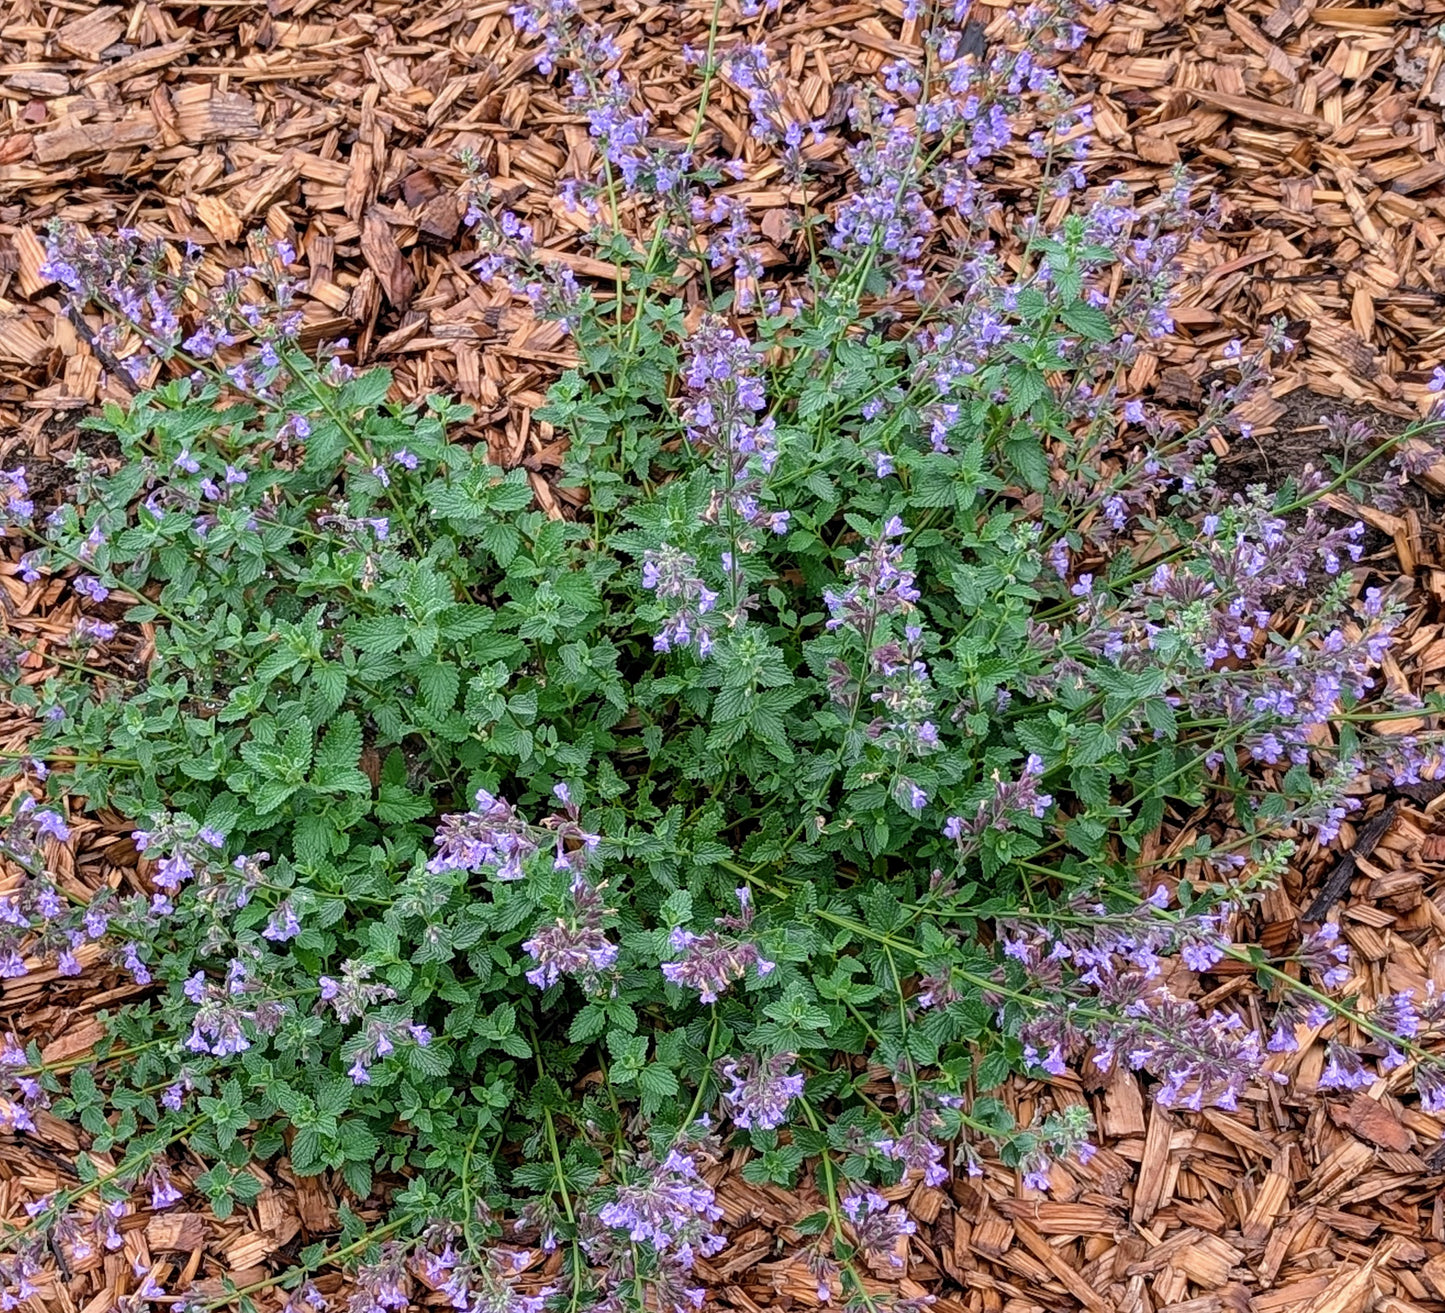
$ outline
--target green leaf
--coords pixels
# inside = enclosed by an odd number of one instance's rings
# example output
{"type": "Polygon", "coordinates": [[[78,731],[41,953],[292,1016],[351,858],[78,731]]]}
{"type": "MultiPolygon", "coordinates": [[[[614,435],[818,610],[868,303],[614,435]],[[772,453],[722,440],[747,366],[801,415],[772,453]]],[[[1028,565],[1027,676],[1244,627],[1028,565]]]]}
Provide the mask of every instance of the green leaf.
{"type": "Polygon", "coordinates": [[[355,713],[348,710],[336,718],[328,728],[316,753],[315,765],[317,770],[332,773],[355,767],[359,760],[362,748],[362,733],[359,721],[355,713]]]}
{"type": "Polygon", "coordinates": [[[1101,309],[1082,303],[1077,303],[1061,311],[1060,318],[1068,327],[1088,340],[1096,342],[1107,342],[1114,336],[1114,328],[1107,314],[1101,309]]]}
{"type": "Polygon", "coordinates": [[[460,673],[457,667],[448,662],[437,662],[420,668],[417,676],[419,689],[424,703],[435,715],[443,715],[451,711],[455,704],[461,681],[460,673]]]}
{"type": "Polygon", "coordinates": [[[345,632],[348,641],[360,651],[370,654],[386,654],[397,651],[408,641],[410,629],[407,620],[400,616],[373,616],[346,625],[345,632]]]}

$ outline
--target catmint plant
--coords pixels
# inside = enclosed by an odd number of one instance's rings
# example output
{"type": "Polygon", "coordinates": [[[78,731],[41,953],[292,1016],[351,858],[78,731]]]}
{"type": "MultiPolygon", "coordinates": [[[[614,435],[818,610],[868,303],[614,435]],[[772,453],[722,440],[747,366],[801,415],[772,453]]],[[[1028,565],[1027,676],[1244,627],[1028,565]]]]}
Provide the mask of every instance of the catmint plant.
{"type": "MultiPolygon", "coordinates": [[[[504,209],[475,157],[461,161],[467,233],[457,266],[524,299],[576,352],[535,414],[565,443],[561,519],[537,507],[527,470],[498,468],[450,399],[405,400],[344,341],[303,350],[294,247],[262,236],[231,269],[133,231],[51,230],[44,274],[89,322],[132,399],[86,421],[119,455],[78,457],[63,488],[42,494],[21,460],[0,474],[7,546],[27,584],[65,581],[77,605],[37,684],[7,647],[9,702],[32,718],[1,846],[17,876],[0,902],[0,975],[94,970],[130,986],[91,1062],[59,1066],[0,1038],[0,1125],[25,1132],[41,1110],[79,1124],[116,1170],[45,1200],[7,1245],[0,1300],[28,1300],[49,1263],[115,1249],[133,1197],[167,1208],[188,1187],[222,1218],[260,1193],[252,1161],[339,1181],[345,1232],[277,1279],[294,1313],[323,1310],[311,1273],[330,1253],[355,1265],[352,1313],[397,1309],[429,1292],[464,1313],[698,1308],[705,1262],[728,1242],[716,1189],[723,1161],[820,1202],[797,1236],[818,1299],[874,1308],[861,1265],[902,1266],[916,1226],[882,1191],[1006,1169],[1030,1192],[1094,1153],[1087,1111],[1066,1099],[1019,1125],[995,1090],[1014,1073],[1046,1083],[1082,1066],[1133,1073],[1161,1106],[1229,1110],[1275,1081],[1269,1058],[1320,1032],[1326,1093],[1386,1078],[1430,1112],[1445,1107],[1441,998],[1366,994],[1336,927],[1310,925],[1272,956],[1238,941],[1249,908],[1303,844],[1334,843],[1370,787],[1434,778],[1439,744],[1372,730],[1402,709],[1381,675],[1405,617],[1324,498],[1439,426],[1439,412],[1337,469],[1231,494],[1216,484],[1213,449],[1289,342],[1281,326],[1219,348],[1212,389],[1191,412],[1125,392],[1143,347],[1170,330],[1183,257],[1212,209],[1182,173],[1151,192],[1101,179],[1088,151],[1090,115],[1059,75],[1089,16],[1071,0],[1021,9],[983,55],[968,53],[969,4],[905,5],[925,52],[859,80],[826,119],[802,121],[770,28],[777,4],[746,5],[759,32],[678,52],[700,89],[691,131],[665,124],[632,84],[614,32],[569,0],[526,0],[509,20],[586,134],[556,192],[618,278],[604,290],[546,261],[524,199],[504,209]],[[57,855],[98,806],[131,819],[137,860],[118,887],[81,899],[57,855]],[[788,182],[790,249],[769,256],[737,180],[788,182]],[[1021,148],[1041,161],[1039,192],[1019,211],[994,183],[996,158],[1021,148]],[[737,96],[751,123],[746,161],[701,130],[719,95],[737,96]],[[1261,1006],[1179,983],[1245,961],[1261,1006]],[[1165,873],[1143,858],[1193,812],[1211,817],[1165,873]]],[[[138,1298],[185,1300],[144,1272],[138,1298]]]]}

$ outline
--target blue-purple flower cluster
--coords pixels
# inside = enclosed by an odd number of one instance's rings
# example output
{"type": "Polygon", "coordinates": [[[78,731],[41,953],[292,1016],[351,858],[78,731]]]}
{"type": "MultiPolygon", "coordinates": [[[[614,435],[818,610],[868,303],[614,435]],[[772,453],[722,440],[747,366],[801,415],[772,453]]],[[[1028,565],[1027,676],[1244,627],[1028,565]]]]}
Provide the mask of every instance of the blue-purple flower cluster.
{"type": "Polygon", "coordinates": [[[724,1215],[713,1189],[701,1174],[696,1150],[678,1146],[659,1156],[647,1152],[626,1171],[612,1198],[586,1219],[583,1244],[592,1263],[608,1274],[606,1307],[622,1312],[626,1290],[644,1288],[664,1313],[697,1313],[705,1294],[693,1272],[696,1259],[713,1256],[726,1245],[728,1239],[714,1228],[724,1215]],[[646,1286],[640,1286],[639,1246],[646,1250],[646,1286]]]}
{"type": "Polygon", "coordinates": [[[803,1093],[805,1081],[801,1073],[791,1070],[797,1060],[797,1054],[783,1053],[764,1059],[751,1054],[739,1059],[728,1058],[718,1065],[719,1074],[730,1083],[722,1098],[736,1125],[744,1129],[774,1130],[786,1122],[790,1105],[803,1093]]]}
{"type": "MultiPolygon", "coordinates": [[[[755,942],[716,930],[698,934],[683,927],[675,927],[670,934],[667,944],[676,957],[661,964],[662,975],[670,983],[686,989],[696,990],[702,1003],[713,1003],[752,968],[758,980],[764,979],[775,970],[776,964],[764,957],[755,942]]],[[[755,913],[750,890],[744,886],[736,891],[741,911],[740,916],[717,917],[716,924],[725,929],[747,931],[752,925],[755,913]]]]}
{"type": "Polygon", "coordinates": [[[619,947],[607,937],[604,922],[607,913],[601,891],[579,874],[573,880],[569,890],[570,904],[567,913],[550,924],[537,927],[521,946],[537,965],[525,973],[529,982],[542,990],[555,985],[564,975],[575,977],[587,993],[596,992],[617,962],[619,947]]]}

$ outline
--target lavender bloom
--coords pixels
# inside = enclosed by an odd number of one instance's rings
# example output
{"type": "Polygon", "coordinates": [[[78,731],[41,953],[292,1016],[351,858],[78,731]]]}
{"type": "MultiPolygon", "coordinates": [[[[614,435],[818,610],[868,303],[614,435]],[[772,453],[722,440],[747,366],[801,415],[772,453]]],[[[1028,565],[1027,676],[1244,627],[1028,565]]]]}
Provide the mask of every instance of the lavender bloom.
{"type": "MultiPolygon", "coordinates": [[[[718,317],[708,317],[688,339],[682,379],[688,397],[682,414],[689,440],[712,456],[723,486],[715,489],[703,519],[710,524],[726,519],[733,533],[746,527],[782,535],[788,529],[789,511],[765,511],[759,500],[765,477],[771,472],[778,456],[776,428],[771,417],[758,422],[754,416],[766,407],[765,391],[757,372],[757,350],[718,317]]],[[[738,538],[739,547],[746,546],[747,539],[738,538]]]]}
{"type": "Polygon", "coordinates": [[[944,835],[957,843],[960,860],[975,851],[983,833],[990,829],[1002,831],[1010,827],[1013,817],[1024,814],[1041,820],[1053,802],[1052,796],[1039,791],[1038,786],[1042,781],[1044,769],[1042,759],[1036,754],[1029,754],[1018,780],[1006,783],[995,773],[993,778],[994,790],[992,797],[979,804],[973,817],[949,816],[943,828],[944,835]]]}
{"type": "Polygon", "coordinates": [[[1369,1015],[1373,1023],[1397,1036],[1412,1038],[1421,1033],[1422,1017],[1414,1002],[1414,990],[1405,990],[1391,995],[1377,1002],[1369,1015]]]}
{"type": "Polygon", "coordinates": [[[1303,996],[1287,994],[1277,1007],[1272,1022],[1267,1048],[1270,1053],[1293,1052],[1299,1048],[1295,1033],[1302,1026],[1317,1029],[1325,1025],[1329,1019],[1330,1013],[1327,1007],[1303,996]]]}
{"type": "Polygon", "coordinates": [[[942,1119],[936,1109],[937,1097],[930,1096],[918,1100],[905,1121],[901,1130],[894,1135],[877,1140],[873,1147],[886,1157],[903,1164],[905,1178],[916,1174],[928,1186],[938,1186],[948,1179],[948,1170],[943,1164],[943,1146],[937,1142],[943,1127],[942,1119]]]}
{"type": "Polygon", "coordinates": [[[1076,906],[1081,922],[1052,934],[1030,929],[1004,941],[1005,955],[1024,970],[1040,1002],[1024,1022],[1020,1039],[1037,1054],[1067,1057],[1093,1046],[1095,1063],[1102,1071],[1118,1060],[1133,1069],[1150,1071],[1162,1081],[1154,1096],[1162,1105],[1199,1109],[1206,1104],[1231,1109],[1249,1083],[1264,1078],[1265,1039],[1245,1025],[1240,1017],[1217,1011],[1206,1014],[1194,1004],[1173,995],[1159,984],[1161,955],[1177,942],[1214,937],[1217,916],[1185,918],[1182,925],[1157,920],[1152,902],[1126,915],[1082,902],[1076,906]]]}
{"type": "Polygon", "coordinates": [[[252,978],[246,964],[238,959],[232,959],[223,982],[209,981],[204,972],[197,972],[187,981],[183,991],[188,999],[198,1007],[191,1019],[192,1029],[185,1046],[192,1052],[224,1056],[244,1052],[252,1046],[252,1033],[265,1037],[275,1032],[285,1015],[286,1005],[270,995],[262,982],[252,978]]]}
{"type": "Polygon", "coordinates": [[[301,926],[290,899],[286,899],[273,911],[262,934],[266,939],[278,942],[286,942],[300,933],[301,926]]]}
{"type": "Polygon", "coordinates": [[[4,504],[5,524],[28,525],[34,517],[34,501],[30,498],[26,469],[18,465],[14,470],[0,470],[0,498],[4,504]]]}
{"type": "MultiPolygon", "coordinates": [[[[903,643],[890,639],[875,643],[867,653],[868,673],[877,686],[870,698],[885,714],[874,718],[866,727],[867,737],[900,763],[907,757],[925,757],[943,748],[933,717],[937,708],[929,668],[924,659],[924,633],[919,625],[906,625],[903,643]]],[[[829,681],[833,699],[851,708],[863,686],[853,684],[851,671],[843,661],[836,660],[829,665],[837,676],[829,681]]],[[[914,781],[900,775],[893,789],[901,805],[916,812],[928,802],[927,792],[914,781]]]]}
{"type": "Polygon", "coordinates": [[[110,642],[119,630],[116,624],[99,620],[88,616],[82,616],[77,621],[72,631],[72,641],[78,646],[87,646],[110,642]]]}
{"type": "Polygon", "coordinates": [[[411,1263],[419,1278],[429,1286],[440,1291],[458,1313],[541,1313],[550,1290],[545,1290],[533,1295],[523,1294],[516,1285],[517,1274],[526,1266],[527,1254],[488,1249],[480,1261],[470,1255],[463,1257],[456,1252],[454,1229],[446,1225],[430,1226],[422,1238],[423,1247],[412,1254],[411,1263]]]}
{"type": "Polygon", "coordinates": [[[899,1241],[917,1232],[916,1223],[900,1208],[890,1208],[886,1200],[875,1191],[869,1190],[843,1198],[840,1204],[842,1212],[852,1225],[859,1248],[872,1256],[885,1257],[891,1266],[902,1269],[905,1260],[895,1251],[899,1241]]]}
{"type": "Polygon", "coordinates": [[[860,183],[838,208],[831,243],[838,251],[857,256],[873,252],[893,272],[895,287],[913,292],[922,285],[916,264],[937,221],[923,197],[920,174],[916,164],[918,144],[916,128],[898,124],[879,138],[863,140],[851,153],[851,161],[860,183]]]}
{"type": "Polygon", "coordinates": [[[444,816],[434,839],[437,852],[426,868],[435,873],[450,871],[474,871],[484,867],[495,867],[495,878],[504,881],[519,880],[523,875],[522,863],[538,851],[531,829],[507,800],[494,796],[484,789],[478,792],[473,810],[465,813],[444,816]]]}
{"type": "Polygon", "coordinates": [[[730,1108],[735,1123],[745,1129],[773,1130],[785,1123],[790,1103],[803,1094],[804,1075],[789,1070],[797,1060],[796,1054],[786,1053],[763,1060],[754,1055],[747,1055],[742,1060],[726,1059],[718,1065],[719,1074],[730,1082],[730,1088],[723,1092],[724,1103],[730,1108]]]}
{"type": "Polygon", "coordinates": [[[844,574],[852,583],[841,593],[825,589],[824,600],[831,614],[826,627],[832,630],[847,626],[870,640],[880,618],[885,615],[910,612],[921,595],[914,585],[915,575],[903,566],[903,549],[889,540],[903,536],[905,530],[901,519],[893,517],[866,552],[845,562],[844,574]]]}
{"type": "Polygon", "coordinates": [[[432,1038],[430,1029],[412,1022],[400,1022],[382,1018],[370,1018],[359,1033],[347,1046],[354,1059],[347,1073],[356,1085],[369,1084],[371,1080],[370,1069],[375,1062],[388,1058],[395,1052],[397,1045],[408,1041],[420,1047],[428,1047],[432,1038]]]}
{"type": "Polygon", "coordinates": [[[122,945],[120,951],[120,961],[124,968],[130,973],[137,984],[144,985],[151,983],[152,977],[148,968],[139,956],[139,946],[133,942],[122,945]]]}
{"type": "Polygon", "coordinates": [[[1336,923],[1326,923],[1306,937],[1301,946],[1298,956],[1301,963],[1319,975],[1322,985],[1327,989],[1336,989],[1347,983],[1350,978],[1348,945],[1339,942],[1340,929],[1336,923]]]}
{"type": "Polygon", "coordinates": [[[381,1256],[376,1263],[363,1265],[357,1270],[356,1281],[357,1289],[348,1300],[348,1313],[380,1313],[384,1310],[399,1310],[407,1308],[410,1303],[409,1289],[410,1283],[406,1268],[406,1249],[397,1242],[387,1240],[382,1246],[381,1256]]]}
{"type": "MultiPolygon", "coordinates": [[[[715,197],[709,206],[699,197],[692,202],[692,216],[695,221],[718,225],[727,220],[726,227],[713,228],[706,251],[710,267],[716,270],[731,262],[734,268],[735,277],[753,280],[762,277],[764,269],[755,247],[751,222],[745,205],[733,198],[715,197]]],[[[749,302],[752,294],[746,282],[740,293],[740,300],[749,302]]]]}
{"type": "Polygon", "coordinates": [[[1024,1186],[1045,1193],[1051,1188],[1050,1161],[1047,1155],[1040,1152],[1036,1152],[1027,1156],[1020,1165],[1024,1186]]]}
{"type": "Polygon", "coordinates": [[[193,881],[210,882],[214,876],[211,861],[214,851],[224,846],[224,837],[213,830],[200,826],[189,817],[178,815],[162,820],[151,830],[135,830],[132,837],[137,850],[156,861],[151,878],[157,887],[167,893],[174,895],[187,883],[193,881]]]}
{"type": "Polygon", "coordinates": [[[650,1156],[643,1157],[633,1178],[620,1186],[615,1199],[598,1210],[598,1218],[604,1225],[626,1231],[631,1241],[649,1243],[660,1252],[674,1251],[685,1269],[691,1269],[694,1255],[710,1256],[726,1245],[726,1238],[714,1232],[712,1226],[724,1216],[711,1187],[701,1178],[694,1158],[674,1148],[660,1162],[650,1156]]]}
{"type": "Polygon", "coordinates": [[[146,1176],[151,1188],[151,1208],[157,1211],[167,1208],[182,1200],[183,1194],[174,1184],[167,1169],[159,1164],[146,1176]]]}
{"type": "Polygon", "coordinates": [[[599,988],[603,977],[616,963],[619,947],[608,940],[602,925],[606,910],[599,890],[579,875],[570,886],[572,905],[567,918],[558,918],[553,924],[538,927],[522,947],[537,964],[525,977],[534,985],[544,989],[556,983],[563,974],[575,976],[586,991],[593,992],[599,988]]]}
{"type": "Polygon", "coordinates": [[[700,936],[679,927],[672,931],[669,941],[672,950],[681,955],[677,960],[661,963],[662,975],[671,983],[698,990],[701,1003],[712,1003],[736,981],[743,978],[749,965],[754,966],[760,979],[774,970],[775,964],[763,958],[754,944],[742,941],[710,931],[700,936]]]}
{"type": "Polygon", "coordinates": [[[368,964],[348,959],[342,963],[340,980],[324,974],[318,977],[319,1005],[329,1005],[339,1021],[346,1022],[360,1018],[373,1005],[396,998],[395,991],[383,983],[371,981],[372,967],[368,964]]]}
{"type": "MultiPolygon", "coordinates": [[[[672,950],[680,955],[676,960],[662,963],[661,970],[665,979],[674,984],[698,990],[701,1003],[712,1003],[735,982],[743,978],[749,965],[753,966],[760,979],[771,973],[776,964],[763,958],[755,944],[712,930],[699,935],[678,926],[672,931],[669,940],[672,950]]],[[[751,925],[754,914],[749,891],[744,888],[737,890],[742,916],[717,918],[716,925],[743,930],[751,925]]]]}
{"type": "Polygon", "coordinates": [[[42,860],[41,840],[48,839],[65,844],[70,838],[69,827],[60,813],[48,808],[38,807],[33,797],[25,795],[21,800],[4,835],[3,846],[21,862],[26,863],[42,860]]]}
{"type": "Polygon", "coordinates": [[[1417,1066],[1415,1074],[1416,1086],[1420,1096],[1422,1110],[1431,1113],[1445,1112],[1445,1065],[1432,1058],[1423,1060],[1417,1066]]]}
{"type": "Polygon", "coordinates": [[[580,822],[580,808],[566,783],[559,783],[553,787],[553,795],[562,806],[562,812],[543,818],[542,829],[553,832],[555,845],[553,867],[555,871],[569,871],[579,876],[597,854],[602,837],[585,829],[580,822]]]}
{"type": "MultiPolygon", "coordinates": [[[[765,45],[737,45],[725,54],[722,64],[723,75],[747,95],[752,119],[751,136],[779,148],[778,157],[785,177],[791,180],[801,180],[806,170],[806,161],[802,152],[805,126],[790,114],[778,89],[778,73],[772,65],[765,45]]],[[[776,6],[781,0],[769,0],[766,5],[754,0],[744,0],[742,12],[745,17],[776,6]]],[[[822,123],[807,124],[815,143],[823,139],[822,123]]]]}
{"type": "Polygon", "coordinates": [[[685,647],[695,642],[699,656],[706,657],[711,654],[714,642],[713,632],[703,617],[713,611],[718,594],[708,588],[696,572],[697,562],[692,556],[664,543],[658,551],[647,550],[641,575],[643,587],[656,593],[659,599],[669,601],[675,609],[653,640],[655,651],[666,652],[677,646],[685,647]]]}
{"type": "Polygon", "coordinates": [[[1376,1078],[1374,1074],[1365,1069],[1358,1053],[1344,1045],[1331,1041],[1326,1047],[1327,1061],[1319,1076],[1319,1089],[1357,1090],[1368,1088],[1376,1078]]]}

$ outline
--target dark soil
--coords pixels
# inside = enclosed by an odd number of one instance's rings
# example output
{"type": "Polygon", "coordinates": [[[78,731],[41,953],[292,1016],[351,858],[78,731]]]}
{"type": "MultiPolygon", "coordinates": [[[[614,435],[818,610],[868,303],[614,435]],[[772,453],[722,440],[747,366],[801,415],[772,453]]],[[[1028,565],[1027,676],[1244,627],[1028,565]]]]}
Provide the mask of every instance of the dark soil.
{"type": "Polygon", "coordinates": [[[1348,456],[1352,463],[1364,457],[1365,447],[1346,452],[1331,440],[1325,424],[1326,419],[1342,415],[1350,425],[1365,424],[1370,432],[1369,445],[1400,433],[1407,421],[1374,408],[1329,397],[1300,388],[1284,398],[1285,411],[1270,434],[1232,437],[1230,453],[1220,462],[1217,482],[1226,493],[1240,492],[1256,483],[1275,489],[1311,464],[1328,472],[1327,457],[1348,456]]]}
{"type": "Polygon", "coordinates": [[[117,464],[121,453],[119,442],[112,434],[80,428],[78,417],[82,412],[64,411],[50,416],[33,438],[26,434],[0,445],[0,464],[7,468],[24,467],[31,497],[39,516],[43,516],[67,499],[67,489],[73,484],[75,476],[67,464],[77,450],[95,459],[117,464]]]}
{"type": "MultiPolygon", "coordinates": [[[[1273,491],[1311,465],[1332,476],[1331,456],[1342,460],[1348,465],[1358,464],[1377,443],[1401,433],[1409,421],[1371,407],[1301,389],[1284,398],[1285,410],[1270,433],[1232,437],[1230,451],[1219,463],[1215,482],[1228,497],[1258,483],[1273,491]],[[1341,415],[1352,432],[1342,444],[1324,421],[1341,415]]],[[[1394,499],[1390,506],[1367,495],[1361,500],[1397,514],[1406,507],[1415,509],[1426,532],[1445,532],[1444,506],[1438,504],[1413,480],[1400,486],[1383,459],[1363,472],[1360,482],[1368,486],[1386,484],[1394,499]]],[[[1392,539],[1378,530],[1367,525],[1364,560],[1395,553],[1392,539]]],[[[1332,511],[1324,511],[1333,521],[1341,522],[1346,518],[1332,511]]]]}

